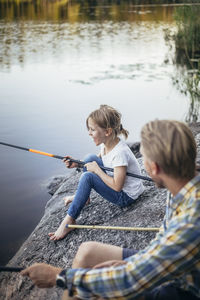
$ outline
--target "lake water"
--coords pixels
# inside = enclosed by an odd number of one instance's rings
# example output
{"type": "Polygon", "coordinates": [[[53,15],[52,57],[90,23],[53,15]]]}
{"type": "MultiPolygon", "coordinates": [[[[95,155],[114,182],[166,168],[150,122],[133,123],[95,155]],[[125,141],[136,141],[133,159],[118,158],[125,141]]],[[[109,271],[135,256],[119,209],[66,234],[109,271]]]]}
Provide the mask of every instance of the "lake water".
{"type": "MultiPolygon", "coordinates": [[[[60,155],[70,155],[79,160],[87,153],[98,151],[89,137],[85,125],[85,120],[89,113],[103,104],[114,106],[123,114],[122,125],[130,131],[129,142],[139,141],[139,133],[142,125],[148,121],[157,118],[171,118],[184,121],[188,111],[189,101],[172,83],[172,78],[177,71],[171,60],[174,49],[169,50],[164,38],[166,29],[177,30],[173,17],[174,7],[169,5],[147,6],[143,5],[137,6],[125,1],[102,5],[89,6],[87,1],[83,4],[64,1],[36,4],[29,2],[5,2],[0,0],[0,141],[25,147],[37,149],[60,155]]],[[[65,174],[67,170],[61,161],[0,145],[0,244],[0,263],[4,264],[9,260],[38,223],[44,212],[44,207],[49,197],[45,185],[49,178],[55,175],[65,174]]]]}

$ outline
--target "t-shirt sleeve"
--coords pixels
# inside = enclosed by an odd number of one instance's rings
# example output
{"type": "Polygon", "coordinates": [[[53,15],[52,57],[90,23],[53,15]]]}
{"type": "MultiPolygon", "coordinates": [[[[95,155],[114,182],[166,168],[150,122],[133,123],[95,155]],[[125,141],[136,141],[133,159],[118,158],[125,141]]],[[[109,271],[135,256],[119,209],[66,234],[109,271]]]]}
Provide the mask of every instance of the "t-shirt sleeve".
{"type": "Polygon", "coordinates": [[[121,152],[117,154],[113,157],[113,159],[112,163],[113,167],[125,166],[128,166],[129,160],[129,156],[128,154],[124,152],[121,152]]]}

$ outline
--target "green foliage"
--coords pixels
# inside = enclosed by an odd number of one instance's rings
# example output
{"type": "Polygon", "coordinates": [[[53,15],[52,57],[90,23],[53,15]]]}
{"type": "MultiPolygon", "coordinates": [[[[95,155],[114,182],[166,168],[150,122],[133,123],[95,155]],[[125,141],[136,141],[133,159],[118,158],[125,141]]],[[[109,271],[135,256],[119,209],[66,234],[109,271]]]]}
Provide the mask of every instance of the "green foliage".
{"type": "Polygon", "coordinates": [[[198,72],[186,77],[185,80],[186,92],[187,94],[190,98],[190,105],[187,117],[186,116],[186,121],[189,122],[197,122],[199,118],[200,114],[200,67],[198,71],[198,72]]]}
{"type": "Polygon", "coordinates": [[[200,5],[192,5],[190,6],[185,6],[176,8],[174,17],[176,21],[178,29],[177,33],[175,36],[175,41],[177,56],[177,62],[185,60],[186,64],[191,67],[193,66],[191,59],[195,58],[200,57],[200,5]]]}
{"type": "Polygon", "coordinates": [[[178,67],[178,74],[176,74],[176,79],[174,79],[174,83],[178,86],[179,90],[187,96],[190,100],[188,113],[185,119],[188,122],[195,122],[199,121],[200,117],[200,5],[186,5],[181,7],[177,7],[175,11],[174,18],[176,22],[177,26],[177,32],[173,36],[168,32],[166,32],[166,42],[170,43],[170,39],[173,38],[175,45],[175,52],[174,63],[176,63],[178,67]]]}

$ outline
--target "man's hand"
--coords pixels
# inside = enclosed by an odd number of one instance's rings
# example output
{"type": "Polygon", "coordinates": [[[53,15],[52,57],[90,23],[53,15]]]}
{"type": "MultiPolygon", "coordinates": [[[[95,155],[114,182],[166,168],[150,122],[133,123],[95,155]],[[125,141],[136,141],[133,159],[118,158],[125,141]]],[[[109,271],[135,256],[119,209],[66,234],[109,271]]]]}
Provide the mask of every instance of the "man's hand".
{"type": "Polygon", "coordinates": [[[92,268],[95,269],[109,267],[113,266],[114,267],[121,266],[119,265],[124,265],[128,262],[121,260],[109,260],[111,261],[107,261],[96,265],[92,268]]]}
{"type": "Polygon", "coordinates": [[[62,270],[63,269],[59,268],[43,263],[36,263],[22,271],[21,272],[20,274],[23,276],[27,276],[32,280],[34,284],[40,288],[48,288],[52,287],[56,285],[56,277],[62,270]]]}

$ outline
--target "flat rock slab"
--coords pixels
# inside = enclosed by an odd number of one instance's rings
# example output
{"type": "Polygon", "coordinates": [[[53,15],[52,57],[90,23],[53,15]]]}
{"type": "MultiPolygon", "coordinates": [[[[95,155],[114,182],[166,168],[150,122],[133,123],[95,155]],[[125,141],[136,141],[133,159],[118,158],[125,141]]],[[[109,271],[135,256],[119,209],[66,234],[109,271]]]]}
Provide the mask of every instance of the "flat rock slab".
{"type": "MultiPolygon", "coordinates": [[[[63,197],[70,194],[74,194],[76,190],[80,174],[72,170],[66,177],[62,176],[55,177],[48,186],[49,193],[53,196],[47,203],[43,217],[35,229],[8,264],[10,266],[28,266],[36,262],[44,262],[61,267],[71,267],[72,261],[80,244],[86,241],[98,241],[124,247],[139,249],[144,249],[155,236],[155,232],[126,231],[90,229],[77,229],[69,233],[65,239],[55,242],[49,240],[48,233],[56,230],[67,211],[67,207],[64,206],[63,197]]],[[[122,209],[108,202],[92,191],[90,204],[85,206],[80,216],[77,220],[77,224],[98,225],[123,226],[130,227],[159,227],[164,217],[167,191],[164,189],[157,189],[153,183],[144,180],[145,189],[144,193],[130,206],[122,209]]],[[[9,300],[26,300],[37,299],[41,300],[46,299],[51,300],[60,299],[62,294],[62,290],[58,288],[44,289],[40,289],[34,286],[28,278],[23,278],[17,273],[1,273],[0,278],[0,299],[9,300]]],[[[198,147],[198,161],[200,164],[200,123],[194,123],[191,127],[195,135],[198,147]]],[[[143,166],[142,159],[138,153],[137,157],[142,169],[143,176],[147,176],[143,166]]],[[[139,150],[138,142],[135,147],[131,144],[131,148],[139,150]]]]}

